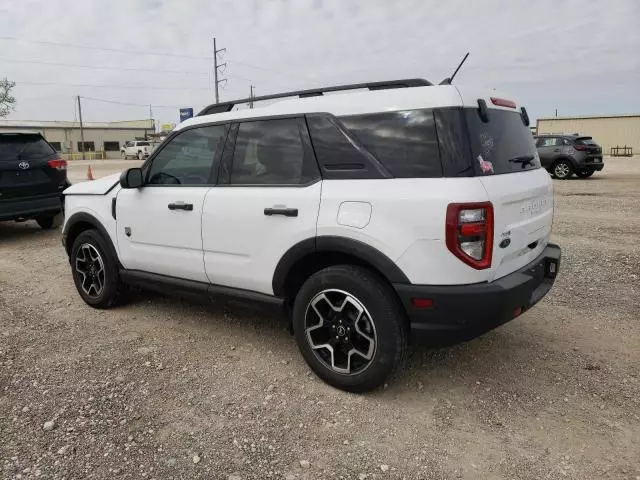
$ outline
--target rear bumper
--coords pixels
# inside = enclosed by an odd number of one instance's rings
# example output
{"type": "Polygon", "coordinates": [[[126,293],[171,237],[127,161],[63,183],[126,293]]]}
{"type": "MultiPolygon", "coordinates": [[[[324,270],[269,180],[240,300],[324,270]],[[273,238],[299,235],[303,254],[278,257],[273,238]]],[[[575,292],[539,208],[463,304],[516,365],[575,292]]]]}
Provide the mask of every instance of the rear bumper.
{"type": "Polygon", "coordinates": [[[511,320],[534,305],[546,295],[552,286],[560,266],[561,250],[557,245],[549,244],[538,258],[521,269],[493,282],[467,285],[439,286],[393,284],[410,320],[412,336],[419,338],[449,334],[459,340],[467,340],[478,336],[494,328],[511,320]],[[415,298],[432,300],[432,306],[428,308],[416,308],[411,301],[415,298]]]}
{"type": "Polygon", "coordinates": [[[56,193],[51,195],[23,198],[0,201],[0,220],[8,220],[33,218],[39,215],[49,213],[56,214],[62,211],[62,202],[60,193],[56,193]]]}

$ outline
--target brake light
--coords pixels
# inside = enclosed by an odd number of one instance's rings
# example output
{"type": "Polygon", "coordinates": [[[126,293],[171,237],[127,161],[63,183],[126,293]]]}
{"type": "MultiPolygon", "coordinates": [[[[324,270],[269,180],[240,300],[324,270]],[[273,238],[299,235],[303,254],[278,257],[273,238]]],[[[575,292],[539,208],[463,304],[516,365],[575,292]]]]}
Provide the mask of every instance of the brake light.
{"type": "Polygon", "coordinates": [[[491,101],[494,105],[499,106],[516,109],[516,103],[511,100],[495,97],[490,97],[491,101]]]}
{"type": "Polygon", "coordinates": [[[493,238],[493,205],[489,202],[461,204],[456,203],[448,205],[446,219],[446,244],[448,249],[457,257],[468,265],[478,270],[489,268],[492,260],[493,238]]]}
{"type": "Polygon", "coordinates": [[[67,161],[62,159],[55,159],[53,160],[49,160],[48,162],[48,166],[57,170],[66,170],[67,166],[67,161]]]}
{"type": "Polygon", "coordinates": [[[579,151],[583,151],[587,150],[587,147],[583,145],[579,145],[577,144],[573,146],[574,149],[579,151]]]}

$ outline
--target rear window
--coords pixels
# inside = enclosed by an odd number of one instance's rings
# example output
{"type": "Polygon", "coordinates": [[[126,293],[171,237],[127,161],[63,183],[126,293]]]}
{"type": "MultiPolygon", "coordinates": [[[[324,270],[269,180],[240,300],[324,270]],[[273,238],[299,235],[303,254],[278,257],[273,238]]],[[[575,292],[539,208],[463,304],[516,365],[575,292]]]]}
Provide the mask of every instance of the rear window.
{"type": "Polygon", "coordinates": [[[581,145],[590,145],[595,146],[598,144],[591,138],[593,137],[581,137],[575,139],[575,143],[581,145]]]}
{"type": "Polygon", "coordinates": [[[442,177],[442,168],[433,112],[429,110],[411,110],[340,117],[340,121],[349,131],[353,133],[366,149],[377,158],[394,177],[405,178],[410,177],[419,178],[442,177]]]}
{"type": "Polygon", "coordinates": [[[505,174],[540,168],[540,163],[536,148],[529,129],[524,125],[520,113],[496,109],[489,109],[489,120],[485,124],[481,119],[476,109],[465,109],[473,162],[477,175],[505,174]]]}
{"type": "Polygon", "coordinates": [[[2,134],[0,137],[0,161],[12,161],[20,159],[34,159],[46,157],[55,154],[53,148],[39,135],[17,134],[2,134]]]}

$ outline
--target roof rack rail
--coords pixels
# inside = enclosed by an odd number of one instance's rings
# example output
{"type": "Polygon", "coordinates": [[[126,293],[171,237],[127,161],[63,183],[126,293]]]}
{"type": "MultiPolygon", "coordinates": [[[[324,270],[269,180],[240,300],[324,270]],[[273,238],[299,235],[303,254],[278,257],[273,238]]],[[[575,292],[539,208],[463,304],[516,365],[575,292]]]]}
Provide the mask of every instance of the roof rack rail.
{"type": "Polygon", "coordinates": [[[206,107],[196,115],[199,116],[227,112],[231,111],[235,105],[296,96],[303,98],[317,96],[322,96],[324,93],[360,89],[378,90],[427,86],[432,86],[433,84],[425,79],[417,78],[404,79],[343,85],[273,94],[213,104],[206,107]]]}

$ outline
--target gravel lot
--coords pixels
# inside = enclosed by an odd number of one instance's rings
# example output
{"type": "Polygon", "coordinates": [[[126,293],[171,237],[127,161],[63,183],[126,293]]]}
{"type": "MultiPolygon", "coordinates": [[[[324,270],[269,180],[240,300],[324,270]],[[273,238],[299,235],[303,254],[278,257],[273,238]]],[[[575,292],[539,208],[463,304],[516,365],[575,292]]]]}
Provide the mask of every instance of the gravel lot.
{"type": "MultiPolygon", "coordinates": [[[[0,224],[0,478],[82,478],[325,479],[640,479],[640,288],[640,159],[608,159],[605,171],[587,180],[556,181],[554,240],[563,247],[563,265],[555,288],[539,305],[516,320],[469,343],[447,348],[414,347],[407,370],[385,389],[365,395],[345,394],[322,383],[307,369],[282,319],[237,308],[194,304],[146,293],[135,296],[124,306],[103,313],[85,306],[75,291],[58,232],[43,232],[33,222],[0,224]]],[[[122,161],[98,162],[97,176],[122,167],[122,161]]],[[[72,181],[86,176],[86,163],[74,162],[70,168],[72,181]]]]}

